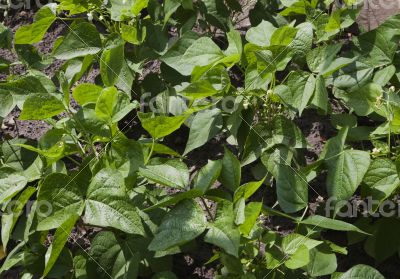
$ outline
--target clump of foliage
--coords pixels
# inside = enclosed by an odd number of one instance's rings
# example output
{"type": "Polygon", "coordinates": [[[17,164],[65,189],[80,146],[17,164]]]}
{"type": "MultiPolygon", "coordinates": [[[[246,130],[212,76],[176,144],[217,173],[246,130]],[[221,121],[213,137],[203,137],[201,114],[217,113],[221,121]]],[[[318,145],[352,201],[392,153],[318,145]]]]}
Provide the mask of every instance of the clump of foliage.
{"type": "MultiPolygon", "coordinates": [[[[21,138],[6,139],[2,142],[0,171],[1,235],[2,247],[6,255],[0,273],[19,268],[21,278],[163,278],[175,278],[172,267],[173,255],[196,250],[198,246],[211,245],[213,254],[208,263],[215,265],[217,278],[313,278],[330,275],[334,278],[384,278],[373,266],[357,265],[344,272],[337,272],[337,256],[346,257],[347,247],[338,245],[326,237],[326,231],[337,231],[347,234],[349,245],[363,241],[366,253],[381,263],[398,252],[400,223],[398,218],[358,218],[350,223],[340,218],[341,206],[356,193],[380,201],[368,213],[373,214],[381,204],[395,196],[399,187],[398,135],[400,131],[400,112],[398,52],[400,17],[392,17],[375,30],[361,33],[349,39],[344,31],[353,26],[359,9],[353,5],[331,9],[332,1],[288,1],[260,0],[249,13],[251,28],[239,33],[236,19],[243,9],[237,1],[200,0],[196,1],[119,0],[101,1],[60,0],[38,9],[33,23],[19,28],[14,34],[2,25],[0,29],[0,46],[16,53],[19,61],[28,70],[22,75],[10,75],[0,85],[0,117],[5,119],[17,106],[21,111],[19,120],[44,120],[52,126],[37,142],[21,138]],[[327,140],[319,157],[308,164],[304,151],[310,146],[295,120],[306,111],[329,117],[338,133],[327,140]],[[217,136],[223,139],[225,147],[222,157],[210,160],[192,176],[185,160],[217,136]],[[67,32],[56,41],[51,54],[43,55],[35,48],[53,24],[65,24],[67,32]],[[264,225],[265,216],[278,216],[291,222],[294,228],[290,234],[283,235],[264,225]],[[332,209],[328,217],[325,210],[310,216],[308,209],[317,196],[324,208],[325,200],[331,201],[332,209]],[[96,227],[88,245],[84,247],[68,236],[96,227]],[[168,136],[180,132],[189,134],[185,147],[171,145],[168,136]],[[50,77],[42,71],[57,59],[63,61],[62,67],[50,77]],[[81,83],[81,78],[96,69],[100,71],[95,83],[81,83]],[[266,193],[276,201],[274,206],[268,206],[257,193],[266,193]],[[159,66],[153,73],[145,75],[150,61],[159,66]],[[142,102],[144,95],[152,99],[151,105],[142,102]],[[332,104],[338,104],[343,109],[339,112],[332,104]]],[[[1,70],[6,72],[16,63],[1,59],[1,70]]]]}

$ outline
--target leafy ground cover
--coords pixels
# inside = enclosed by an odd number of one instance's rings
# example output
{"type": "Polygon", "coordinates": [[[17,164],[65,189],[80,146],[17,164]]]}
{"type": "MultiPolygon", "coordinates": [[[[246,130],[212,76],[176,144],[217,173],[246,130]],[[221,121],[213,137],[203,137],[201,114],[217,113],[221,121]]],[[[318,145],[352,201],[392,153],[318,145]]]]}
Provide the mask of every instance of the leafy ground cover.
{"type": "Polygon", "coordinates": [[[0,26],[1,67],[0,100],[0,118],[2,122],[0,181],[2,263],[0,274],[6,278],[338,278],[397,278],[400,223],[397,201],[400,165],[398,150],[400,127],[399,67],[398,52],[400,17],[394,15],[373,31],[362,30],[355,22],[361,6],[350,2],[334,7],[332,1],[253,1],[121,0],[99,1],[62,0],[36,8],[34,12],[16,12],[18,16],[0,26]]]}

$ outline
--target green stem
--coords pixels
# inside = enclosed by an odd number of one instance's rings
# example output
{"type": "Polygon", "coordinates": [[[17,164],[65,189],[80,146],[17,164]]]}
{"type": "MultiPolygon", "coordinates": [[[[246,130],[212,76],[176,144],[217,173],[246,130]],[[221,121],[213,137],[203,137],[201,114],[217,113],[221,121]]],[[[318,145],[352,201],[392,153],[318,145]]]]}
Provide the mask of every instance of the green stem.
{"type": "Polygon", "coordinates": [[[145,165],[147,164],[151,157],[153,153],[155,144],[155,140],[153,137],[152,141],[152,145],[149,153],[147,159],[146,157],[145,165]]]}

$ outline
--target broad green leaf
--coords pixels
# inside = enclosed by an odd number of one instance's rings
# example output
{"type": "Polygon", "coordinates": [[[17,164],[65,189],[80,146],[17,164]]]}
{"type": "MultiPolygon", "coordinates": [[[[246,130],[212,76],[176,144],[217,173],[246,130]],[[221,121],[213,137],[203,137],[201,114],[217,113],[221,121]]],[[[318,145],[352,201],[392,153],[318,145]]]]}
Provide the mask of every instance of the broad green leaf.
{"type": "MultiPolygon", "coordinates": [[[[400,244],[400,239],[396,237],[400,232],[400,221],[395,217],[387,217],[383,218],[379,218],[372,226],[372,234],[368,238],[364,245],[364,249],[368,255],[374,258],[377,263],[382,263],[394,255],[398,253],[398,248],[400,244]]],[[[392,212],[394,216],[396,211],[391,207],[392,212]]],[[[385,213],[390,211],[381,212],[383,217],[385,213]]]]}
{"type": "Polygon", "coordinates": [[[200,99],[212,96],[218,93],[218,89],[217,91],[213,86],[210,81],[206,80],[199,80],[191,83],[181,91],[178,93],[190,99],[200,99]]]}
{"type": "Polygon", "coordinates": [[[194,185],[195,189],[199,189],[200,190],[204,193],[211,187],[218,178],[222,169],[222,161],[220,160],[213,161],[209,160],[207,164],[208,165],[206,165],[200,169],[194,180],[194,185]]]}
{"type": "Polygon", "coordinates": [[[291,74],[288,79],[288,85],[292,93],[292,100],[283,100],[287,102],[299,111],[299,115],[301,115],[303,111],[306,107],[310,101],[315,89],[316,81],[315,77],[311,74],[296,71],[291,74]]]}
{"type": "Polygon", "coordinates": [[[308,218],[298,222],[300,224],[309,225],[332,230],[341,231],[348,231],[357,232],[365,234],[365,232],[361,230],[354,225],[340,220],[331,219],[320,215],[315,215],[308,217],[308,218]]]}
{"type": "Polygon", "coordinates": [[[227,253],[238,258],[238,254],[240,242],[240,233],[238,228],[235,224],[235,219],[234,215],[233,204],[229,202],[222,202],[218,204],[218,207],[215,221],[209,227],[209,229],[204,239],[207,242],[215,245],[223,249],[227,253]]]}
{"type": "Polygon", "coordinates": [[[189,138],[185,150],[183,154],[184,155],[197,148],[204,145],[208,141],[219,133],[223,125],[223,121],[220,109],[214,108],[215,109],[201,111],[196,114],[191,122],[190,127],[189,138]]]}
{"type": "Polygon", "coordinates": [[[6,202],[19,193],[26,185],[28,181],[26,177],[20,174],[16,173],[14,173],[11,169],[5,168],[0,168],[0,202],[1,204],[6,202]]]}
{"type": "Polygon", "coordinates": [[[338,89],[335,93],[336,97],[341,99],[352,108],[353,108],[356,113],[361,116],[365,116],[370,114],[376,109],[377,105],[377,99],[383,94],[383,89],[377,84],[373,83],[369,83],[364,86],[353,91],[347,92],[338,89]]]}
{"type": "Polygon", "coordinates": [[[296,26],[297,30],[296,36],[295,37],[292,41],[290,45],[290,46],[294,51],[294,59],[297,61],[300,57],[301,61],[305,58],[307,53],[309,53],[312,47],[313,37],[313,28],[312,24],[308,22],[304,22],[296,26]]]}
{"type": "Polygon", "coordinates": [[[296,251],[291,255],[289,259],[285,261],[285,266],[289,268],[290,269],[297,269],[304,266],[308,264],[310,260],[309,250],[308,250],[307,246],[303,245],[300,245],[296,251]]]}
{"type": "Polygon", "coordinates": [[[0,84],[0,89],[5,90],[12,94],[13,95],[18,95],[22,97],[25,97],[32,93],[46,93],[47,91],[43,84],[41,82],[39,78],[32,76],[26,76],[9,82],[0,84]]]}
{"type": "Polygon", "coordinates": [[[245,219],[243,223],[241,224],[239,228],[241,233],[247,236],[248,235],[250,234],[260,215],[262,207],[262,203],[260,202],[251,202],[246,205],[245,210],[245,219]]]}
{"type": "Polygon", "coordinates": [[[212,66],[216,64],[224,58],[225,56],[219,47],[213,42],[211,38],[206,37],[202,37],[196,40],[190,47],[188,47],[184,53],[180,58],[178,63],[173,65],[174,69],[183,75],[190,75],[195,67],[197,66],[201,67],[206,66],[212,66]]]}
{"type": "Polygon", "coordinates": [[[327,84],[332,84],[336,87],[341,88],[339,89],[353,88],[353,87],[357,88],[361,87],[369,82],[372,77],[374,70],[374,68],[368,65],[358,61],[354,62],[349,65],[342,68],[338,71],[333,74],[329,79],[327,84]]]}
{"type": "Polygon", "coordinates": [[[158,229],[158,231],[149,245],[148,249],[152,251],[163,251],[173,247],[184,244],[194,239],[198,236],[203,233],[206,228],[206,218],[202,209],[194,200],[188,200],[180,203],[169,212],[163,220],[158,229]]]}
{"type": "Polygon", "coordinates": [[[260,46],[269,46],[270,44],[270,40],[273,33],[277,28],[273,26],[270,22],[266,21],[263,20],[260,24],[256,26],[249,29],[246,34],[246,40],[251,43],[260,46]]]}
{"type": "Polygon", "coordinates": [[[162,160],[162,161],[149,164],[145,167],[139,169],[139,174],[153,182],[157,183],[161,185],[176,188],[184,188],[188,186],[189,182],[189,172],[187,166],[182,162],[178,160],[170,159],[172,160],[162,160]]]}
{"type": "Polygon", "coordinates": [[[180,64],[180,60],[181,58],[187,50],[199,37],[200,36],[196,33],[191,31],[188,31],[181,36],[169,49],[161,58],[161,60],[169,66],[175,69],[179,68],[178,72],[183,73],[180,71],[186,72],[186,71],[185,67],[180,64]]]}
{"type": "Polygon", "coordinates": [[[328,112],[328,92],[326,88],[325,81],[326,80],[320,75],[316,77],[315,89],[314,94],[311,101],[311,104],[317,107],[322,110],[325,114],[328,112]]]}
{"type": "Polygon", "coordinates": [[[73,89],[72,94],[77,103],[82,106],[91,103],[96,103],[99,96],[102,90],[102,88],[101,87],[94,84],[84,83],[78,85],[73,89]]]}
{"type": "Polygon", "coordinates": [[[138,102],[130,102],[129,96],[124,93],[119,91],[114,87],[109,87],[102,90],[97,100],[95,110],[96,116],[98,119],[108,123],[109,124],[116,123],[126,116],[127,114],[138,106],[138,102]]]}
{"type": "Polygon", "coordinates": [[[224,61],[224,64],[228,64],[229,66],[236,63],[240,61],[243,50],[242,41],[241,35],[240,35],[239,31],[233,30],[227,33],[228,44],[228,48],[223,52],[226,56],[223,61],[224,61]]]}
{"type": "Polygon", "coordinates": [[[310,70],[315,73],[320,73],[324,72],[327,68],[329,68],[332,62],[335,58],[337,54],[340,50],[342,46],[341,44],[334,44],[330,45],[326,45],[317,47],[310,51],[307,55],[307,63],[310,70]]]}
{"type": "Polygon", "coordinates": [[[102,46],[101,39],[99,33],[94,25],[86,22],[83,22],[73,26],[71,30],[54,50],[53,53],[54,57],[58,59],[67,60],[75,58],[92,54],[96,54],[100,51],[102,46]]]}
{"type": "Polygon", "coordinates": [[[337,259],[335,254],[333,253],[328,253],[317,247],[317,248],[312,249],[309,251],[310,257],[310,261],[305,269],[306,269],[309,274],[314,277],[317,277],[331,274],[335,272],[337,268],[337,259]]]}
{"type": "MultiPolygon", "coordinates": [[[[384,158],[378,158],[372,161],[364,177],[363,181],[368,187],[368,195],[372,197],[373,200],[378,200],[381,202],[388,198],[398,187],[400,183],[396,166],[390,159],[384,158]]],[[[374,204],[372,208],[373,213],[380,204],[374,204]]]]}
{"type": "Polygon", "coordinates": [[[384,86],[389,83],[390,79],[392,78],[396,71],[396,69],[394,65],[390,65],[388,66],[383,68],[377,71],[374,76],[373,81],[374,83],[379,85],[383,87],[384,86]]]}
{"type": "Polygon", "coordinates": [[[56,19],[56,16],[52,10],[49,6],[44,6],[36,13],[35,18],[35,22],[29,25],[22,26],[16,31],[15,36],[15,44],[31,44],[40,42],[44,36],[48,29],[53,23],[56,19]]]}
{"type": "Polygon", "coordinates": [[[148,0],[111,0],[111,9],[110,7],[111,15],[111,19],[117,21],[123,21],[138,16],[142,9],[146,8],[148,4],[148,0]]]}
{"type": "Polygon", "coordinates": [[[100,73],[104,84],[109,87],[114,85],[117,80],[119,75],[121,72],[123,66],[124,48],[124,44],[120,43],[120,44],[105,49],[102,54],[100,60],[100,73]]]}
{"type": "Polygon", "coordinates": [[[236,191],[236,189],[240,186],[241,178],[241,167],[240,162],[236,157],[229,149],[225,148],[225,153],[222,162],[222,168],[221,173],[219,179],[223,186],[232,191],[236,191]]]}
{"type": "Polygon", "coordinates": [[[54,238],[51,244],[46,253],[45,258],[45,269],[42,278],[44,278],[51,270],[56,262],[62,251],[67,241],[71,231],[80,216],[76,213],[71,215],[62,223],[60,227],[58,227],[54,235],[54,238]]]}
{"type": "Polygon", "coordinates": [[[296,28],[286,25],[275,30],[272,34],[270,40],[270,44],[273,45],[280,45],[287,46],[291,44],[294,38],[295,38],[298,31],[296,28]]]}
{"type": "Polygon", "coordinates": [[[143,127],[152,137],[156,139],[164,137],[170,134],[180,128],[183,123],[188,117],[188,115],[172,116],[171,117],[167,116],[156,116],[151,113],[139,113],[139,118],[143,127]]]}
{"type": "Polygon", "coordinates": [[[302,209],[307,206],[308,202],[308,184],[306,179],[302,173],[298,170],[294,170],[291,166],[284,164],[280,164],[277,168],[276,184],[278,201],[280,206],[284,212],[289,213],[293,213],[298,211],[302,209]]]}
{"type": "Polygon", "coordinates": [[[385,277],[379,272],[375,269],[369,266],[360,264],[353,267],[346,272],[337,278],[340,279],[357,279],[361,278],[366,279],[384,279],[385,277]]]}
{"type": "Polygon", "coordinates": [[[75,214],[80,214],[83,209],[84,197],[85,189],[81,186],[77,184],[73,178],[61,173],[52,173],[44,179],[39,190],[38,197],[38,203],[43,205],[43,213],[38,216],[39,223],[37,229],[41,231],[44,231],[60,227],[70,217],[75,214]],[[46,206],[51,205],[51,212],[46,212],[46,206]]]}
{"type": "Polygon", "coordinates": [[[343,150],[334,157],[327,158],[325,161],[328,167],[327,186],[328,195],[340,201],[349,199],[353,195],[368,169],[370,162],[370,156],[368,152],[357,150],[343,150]]]}
{"type": "Polygon", "coordinates": [[[94,176],[88,188],[87,195],[84,219],[88,224],[104,227],[110,227],[118,229],[129,234],[133,234],[144,235],[144,229],[137,209],[128,198],[125,187],[123,178],[118,171],[110,169],[103,169],[94,176]]]}
{"type": "Polygon", "coordinates": [[[52,95],[44,93],[39,94],[34,94],[28,97],[24,103],[23,109],[21,114],[19,118],[22,120],[41,120],[45,119],[50,118],[59,114],[65,110],[63,103],[56,97],[52,95]]]}

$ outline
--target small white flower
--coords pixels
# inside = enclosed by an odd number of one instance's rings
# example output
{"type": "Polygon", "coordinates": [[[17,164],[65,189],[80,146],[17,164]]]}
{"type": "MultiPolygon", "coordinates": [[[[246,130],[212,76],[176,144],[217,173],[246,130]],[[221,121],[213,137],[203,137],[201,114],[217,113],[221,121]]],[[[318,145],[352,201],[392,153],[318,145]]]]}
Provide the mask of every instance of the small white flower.
{"type": "Polygon", "coordinates": [[[372,153],[373,154],[375,155],[380,153],[381,151],[381,149],[379,148],[373,148],[372,153]]]}
{"type": "Polygon", "coordinates": [[[93,19],[93,15],[90,11],[87,15],[89,21],[92,22],[93,19]]]}
{"type": "Polygon", "coordinates": [[[102,20],[104,20],[104,18],[101,14],[99,17],[100,22],[102,20]]]}
{"type": "Polygon", "coordinates": [[[389,92],[395,92],[395,90],[396,90],[394,86],[392,86],[389,88],[389,92]]]}

